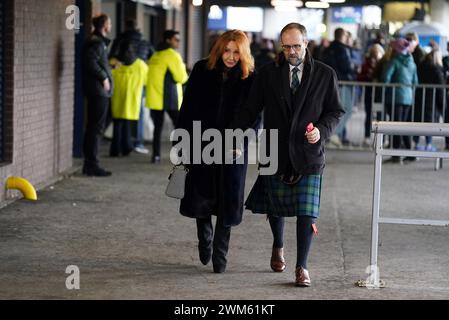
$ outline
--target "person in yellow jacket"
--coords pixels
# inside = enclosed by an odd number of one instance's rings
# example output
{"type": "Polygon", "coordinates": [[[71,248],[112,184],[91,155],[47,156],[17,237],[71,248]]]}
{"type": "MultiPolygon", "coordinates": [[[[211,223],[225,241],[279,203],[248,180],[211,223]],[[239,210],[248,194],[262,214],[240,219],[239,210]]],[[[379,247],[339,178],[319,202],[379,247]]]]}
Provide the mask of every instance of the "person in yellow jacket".
{"type": "Polygon", "coordinates": [[[112,70],[112,75],[115,86],[115,90],[112,96],[111,103],[111,107],[113,122],[113,136],[110,151],[110,156],[115,157],[121,155],[127,156],[134,148],[131,139],[131,121],[139,121],[142,93],[147,80],[148,70],[147,64],[136,56],[135,50],[130,41],[124,41],[122,45],[121,52],[119,59],[121,63],[120,66],[112,70]]]}
{"type": "Polygon", "coordinates": [[[165,112],[167,112],[175,127],[177,121],[183,95],[182,88],[182,84],[186,83],[188,79],[186,68],[181,56],[176,50],[179,48],[180,39],[179,32],[174,30],[165,30],[163,37],[163,42],[157,46],[156,51],[150,59],[148,63],[149,67],[146,94],[146,107],[150,109],[150,114],[154,124],[153,148],[152,163],[160,163],[160,150],[161,136],[164,120],[165,112]]]}

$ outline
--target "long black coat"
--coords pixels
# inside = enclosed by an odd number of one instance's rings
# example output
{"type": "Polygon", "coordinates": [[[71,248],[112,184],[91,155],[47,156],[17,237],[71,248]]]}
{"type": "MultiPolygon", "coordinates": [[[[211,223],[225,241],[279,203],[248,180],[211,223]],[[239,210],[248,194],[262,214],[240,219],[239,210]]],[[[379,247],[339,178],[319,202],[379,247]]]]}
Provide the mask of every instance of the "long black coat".
{"type": "Polygon", "coordinates": [[[337,75],[331,68],[323,63],[313,60],[307,52],[305,60],[304,71],[300,86],[293,97],[291,93],[289,79],[289,65],[283,58],[280,63],[274,63],[264,66],[258,73],[253,85],[247,102],[231,124],[231,128],[240,128],[245,129],[251,125],[261,111],[264,110],[264,129],[278,129],[278,161],[279,165],[277,174],[290,173],[291,165],[298,174],[322,174],[325,164],[325,141],[331,136],[344,112],[338,96],[337,75]],[[315,144],[309,144],[305,136],[306,128],[309,123],[313,123],[320,131],[321,139],[315,144]]]}
{"type": "Polygon", "coordinates": [[[351,52],[349,47],[342,43],[336,40],[334,40],[330,45],[324,52],[323,61],[325,63],[335,70],[338,80],[342,80],[351,81],[355,79],[355,74],[353,65],[351,61],[351,52]]]}
{"type": "MultiPolygon", "coordinates": [[[[431,88],[417,88],[415,95],[415,107],[414,122],[420,122],[424,119],[424,122],[433,122],[438,120],[432,117],[432,113],[435,116],[443,113],[444,96],[445,90],[442,88],[435,89],[431,88]],[[425,95],[424,100],[424,108],[423,107],[423,94],[425,95]],[[423,109],[424,109],[424,117],[422,113],[423,109]]],[[[430,84],[445,85],[444,71],[443,68],[425,59],[418,67],[418,78],[420,84],[430,84]]]]}
{"type": "MultiPolygon", "coordinates": [[[[253,79],[253,74],[242,81],[240,68],[239,64],[228,71],[226,81],[223,77],[224,65],[220,58],[216,68],[212,70],[207,69],[207,60],[202,60],[196,63],[189,78],[180,112],[178,122],[176,127],[186,129],[192,135],[192,129],[193,121],[201,121],[201,132],[211,128],[224,131],[232,120],[236,111],[242,107],[248,96],[253,79]]],[[[238,225],[242,219],[245,181],[247,165],[247,161],[243,164],[188,164],[189,172],[186,179],[185,196],[181,201],[180,213],[185,216],[193,218],[204,218],[216,215],[222,217],[224,226],[231,226],[238,225]]]]}

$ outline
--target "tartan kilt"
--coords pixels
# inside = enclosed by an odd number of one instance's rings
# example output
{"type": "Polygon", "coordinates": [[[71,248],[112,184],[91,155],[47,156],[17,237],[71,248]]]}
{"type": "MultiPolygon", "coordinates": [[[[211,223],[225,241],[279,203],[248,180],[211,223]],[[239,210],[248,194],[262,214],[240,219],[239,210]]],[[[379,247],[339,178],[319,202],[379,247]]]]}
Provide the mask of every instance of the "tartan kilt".
{"type": "Polygon", "coordinates": [[[322,175],[304,175],[299,182],[293,186],[284,184],[278,175],[264,176],[259,175],[245,203],[247,209],[255,213],[265,214],[282,217],[305,216],[319,217],[322,175]]]}

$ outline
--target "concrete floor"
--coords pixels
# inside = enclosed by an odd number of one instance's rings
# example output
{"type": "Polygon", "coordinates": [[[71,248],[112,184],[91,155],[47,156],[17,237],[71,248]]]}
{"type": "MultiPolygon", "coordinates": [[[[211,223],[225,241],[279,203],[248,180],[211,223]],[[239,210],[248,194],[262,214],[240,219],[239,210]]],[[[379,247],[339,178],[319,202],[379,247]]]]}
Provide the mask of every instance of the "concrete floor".
{"type": "MultiPolygon", "coordinates": [[[[441,227],[382,225],[380,229],[381,244],[379,251],[380,276],[386,283],[386,288],[375,290],[356,287],[355,281],[366,278],[365,270],[369,264],[373,156],[370,152],[329,150],[323,188],[321,216],[318,222],[319,234],[314,241],[309,260],[309,268],[313,283],[312,288],[298,288],[294,286],[295,238],[295,218],[289,219],[286,228],[285,248],[288,267],[284,273],[272,273],[269,264],[272,239],[266,217],[245,212],[243,224],[232,229],[227,272],[223,274],[213,274],[211,265],[202,266],[198,259],[195,222],[178,214],[179,202],[163,195],[171,165],[166,157],[160,166],[150,165],[148,156],[133,154],[128,158],[103,158],[104,165],[115,173],[111,178],[87,178],[78,173],[52,186],[38,192],[39,202],[20,200],[0,210],[0,299],[271,299],[449,299],[449,229],[441,227]],[[74,264],[80,269],[80,290],[66,290],[66,267],[74,264]]],[[[438,172],[433,171],[433,161],[422,160],[412,165],[384,165],[382,189],[382,216],[449,220],[449,199],[447,192],[449,177],[448,167],[438,172]]],[[[247,176],[247,192],[251,188],[257,173],[253,165],[247,176]]]]}

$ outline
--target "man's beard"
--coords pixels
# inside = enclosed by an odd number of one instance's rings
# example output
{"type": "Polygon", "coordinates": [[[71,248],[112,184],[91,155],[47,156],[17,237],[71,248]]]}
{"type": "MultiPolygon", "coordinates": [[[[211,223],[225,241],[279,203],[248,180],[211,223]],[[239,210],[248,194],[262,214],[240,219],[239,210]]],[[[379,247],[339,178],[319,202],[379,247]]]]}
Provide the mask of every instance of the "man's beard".
{"type": "Polygon", "coordinates": [[[299,55],[289,55],[287,58],[288,61],[290,65],[294,66],[298,66],[302,63],[303,59],[304,58],[297,56],[299,55]]]}

